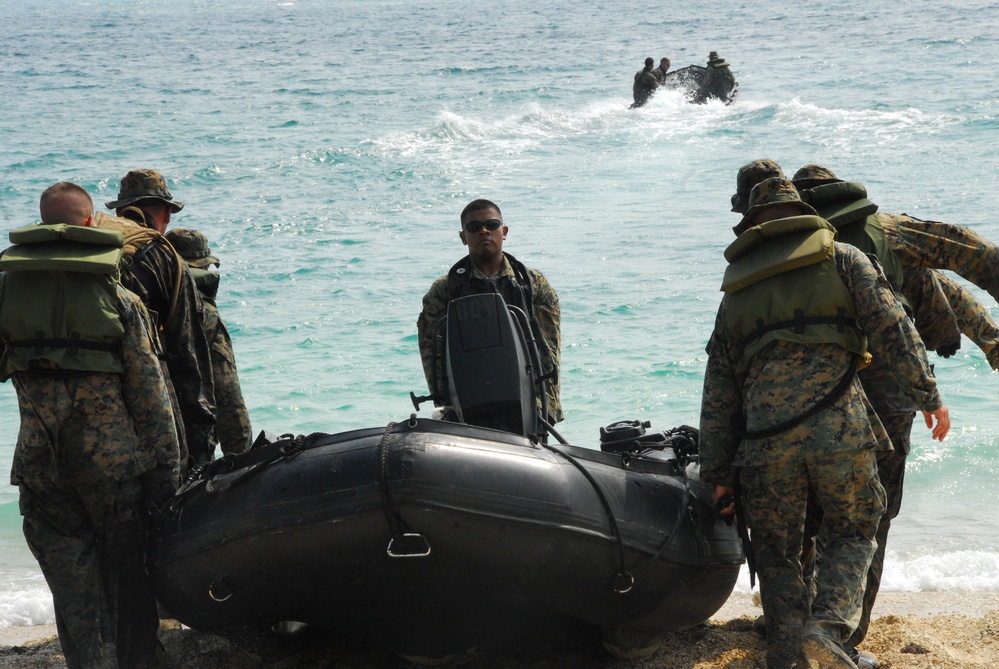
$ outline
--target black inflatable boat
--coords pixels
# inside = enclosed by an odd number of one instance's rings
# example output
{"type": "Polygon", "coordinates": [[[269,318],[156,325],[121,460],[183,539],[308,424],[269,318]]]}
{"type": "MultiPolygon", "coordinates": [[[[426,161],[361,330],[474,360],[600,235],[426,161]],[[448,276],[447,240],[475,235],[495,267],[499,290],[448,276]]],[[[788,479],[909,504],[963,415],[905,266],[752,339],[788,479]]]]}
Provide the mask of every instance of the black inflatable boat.
{"type": "MultiPolygon", "coordinates": [[[[208,463],[193,474],[164,511],[150,561],[160,603],[181,622],[202,631],[300,621],[362,638],[372,645],[415,658],[432,659],[481,653],[517,645],[522,639],[573,625],[600,627],[607,648],[620,656],[637,656],[655,647],[657,635],[702,623],[727,601],[744,558],[737,532],[718,517],[712,505],[710,487],[696,479],[696,431],[692,427],[648,434],[646,422],[625,421],[601,430],[601,450],[547,442],[547,431],[500,429],[415,417],[396,424],[335,434],[316,434],[260,443],[245,454],[208,463]]],[[[471,296],[473,319],[485,316],[487,329],[500,327],[499,345],[523,329],[497,296],[471,296]]],[[[530,405],[521,415],[533,415],[538,393],[515,391],[513,401],[530,405]]],[[[474,414],[477,408],[451,395],[460,416],[474,414]]],[[[452,334],[450,363],[461,357],[452,334]]],[[[492,393],[479,393],[480,402],[496,402],[492,393]]],[[[475,330],[465,321],[463,336],[475,330]]],[[[481,337],[473,350],[482,355],[481,337]]],[[[493,415],[519,414],[498,409],[493,415]]]]}

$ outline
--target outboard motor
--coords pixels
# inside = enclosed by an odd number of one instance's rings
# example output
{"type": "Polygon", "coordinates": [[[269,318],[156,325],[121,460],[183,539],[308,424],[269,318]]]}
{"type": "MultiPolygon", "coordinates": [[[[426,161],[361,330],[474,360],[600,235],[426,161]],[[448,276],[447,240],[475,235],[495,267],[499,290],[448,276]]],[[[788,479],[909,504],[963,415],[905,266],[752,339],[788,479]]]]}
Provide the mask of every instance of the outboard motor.
{"type": "Polygon", "coordinates": [[[468,295],[453,300],[448,304],[446,344],[446,371],[448,383],[448,399],[462,422],[528,436],[541,433],[538,417],[536,375],[540,373],[537,354],[531,355],[525,330],[530,328],[525,318],[518,319],[498,293],[468,295]]]}

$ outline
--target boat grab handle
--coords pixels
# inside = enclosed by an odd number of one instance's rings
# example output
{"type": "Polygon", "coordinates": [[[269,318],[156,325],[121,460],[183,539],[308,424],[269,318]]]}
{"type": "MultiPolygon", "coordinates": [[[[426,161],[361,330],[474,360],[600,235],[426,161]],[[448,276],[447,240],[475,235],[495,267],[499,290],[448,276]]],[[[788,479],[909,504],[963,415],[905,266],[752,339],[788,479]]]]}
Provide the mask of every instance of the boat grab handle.
{"type": "Polygon", "coordinates": [[[416,533],[403,533],[399,536],[393,537],[389,540],[386,551],[388,556],[394,558],[425,557],[431,554],[431,546],[427,540],[423,535],[416,533]],[[396,547],[396,539],[400,539],[396,547]]]}
{"type": "Polygon", "coordinates": [[[621,573],[616,574],[613,580],[613,588],[616,593],[621,594],[625,594],[633,589],[635,582],[634,576],[629,572],[626,571],[621,573]]]}
{"type": "Polygon", "coordinates": [[[221,578],[210,585],[208,592],[210,598],[216,602],[224,602],[233,596],[234,592],[230,585],[226,582],[225,578],[221,578]]]}

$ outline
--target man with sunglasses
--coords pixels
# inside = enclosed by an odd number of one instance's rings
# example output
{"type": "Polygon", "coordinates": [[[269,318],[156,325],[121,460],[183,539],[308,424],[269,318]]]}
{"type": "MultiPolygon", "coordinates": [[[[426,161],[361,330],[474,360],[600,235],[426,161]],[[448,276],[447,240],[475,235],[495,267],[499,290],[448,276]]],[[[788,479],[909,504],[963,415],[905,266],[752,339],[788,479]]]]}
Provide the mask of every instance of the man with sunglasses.
{"type": "Polygon", "coordinates": [[[501,250],[509,229],[504,223],[499,206],[489,200],[477,199],[468,204],[461,213],[459,237],[468,248],[468,255],[457,262],[448,273],[435,281],[423,299],[423,308],[417,323],[420,352],[428,385],[432,393],[436,391],[437,382],[433,356],[433,338],[437,323],[447,315],[447,306],[451,299],[473,294],[498,292],[509,305],[521,308],[529,316],[538,343],[544,373],[550,375],[547,385],[548,416],[552,423],[563,420],[558,373],[561,347],[559,299],[555,291],[541,272],[528,268],[511,255],[501,250]]]}

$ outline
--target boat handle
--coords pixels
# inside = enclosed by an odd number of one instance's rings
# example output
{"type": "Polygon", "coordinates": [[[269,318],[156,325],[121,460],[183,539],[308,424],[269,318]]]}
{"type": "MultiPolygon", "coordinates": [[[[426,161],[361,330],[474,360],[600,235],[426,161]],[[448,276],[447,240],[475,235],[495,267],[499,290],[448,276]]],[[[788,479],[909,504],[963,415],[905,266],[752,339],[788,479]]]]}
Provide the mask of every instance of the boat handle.
{"type": "Polygon", "coordinates": [[[633,589],[635,582],[634,576],[629,572],[615,574],[613,586],[614,591],[621,595],[629,592],[633,589]]]}
{"type": "Polygon", "coordinates": [[[416,533],[404,533],[399,537],[394,537],[389,540],[386,551],[388,556],[395,558],[400,557],[404,558],[428,556],[431,552],[431,547],[427,539],[420,534],[416,533]],[[401,539],[400,544],[402,544],[398,553],[394,548],[395,542],[397,538],[401,539]]]}
{"type": "Polygon", "coordinates": [[[211,584],[208,591],[210,598],[216,602],[224,602],[233,596],[234,592],[227,582],[222,578],[211,584]]]}

